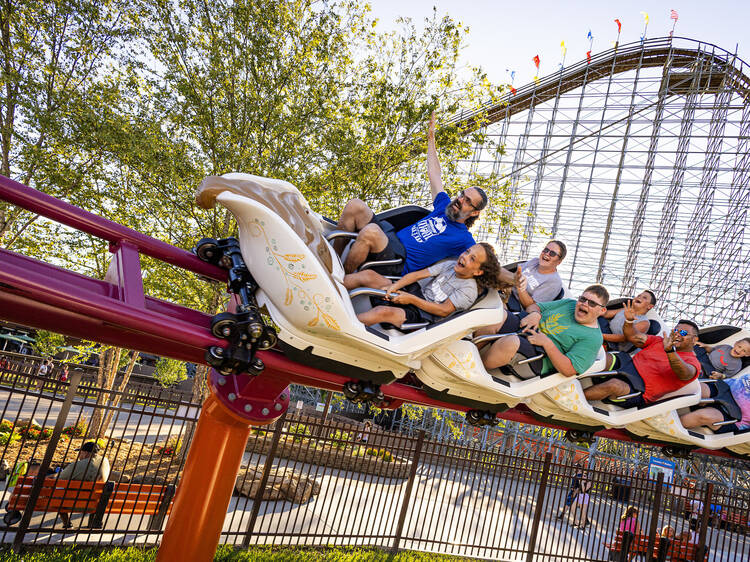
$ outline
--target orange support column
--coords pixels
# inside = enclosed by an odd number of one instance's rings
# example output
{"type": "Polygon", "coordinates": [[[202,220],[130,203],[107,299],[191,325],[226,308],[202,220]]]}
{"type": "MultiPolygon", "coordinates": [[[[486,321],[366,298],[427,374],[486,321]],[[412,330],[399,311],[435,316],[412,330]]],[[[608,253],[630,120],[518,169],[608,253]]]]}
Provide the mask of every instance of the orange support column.
{"type": "Polygon", "coordinates": [[[212,393],[204,403],[187,458],[174,503],[157,556],[157,562],[208,562],[213,560],[220,538],[222,528],[251,427],[271,423],[288,408],[289,395],[286,381],[267,380],[262,376],[252,377],[248,375],[223,376],[212,370],[210,378],[212,393]]]}

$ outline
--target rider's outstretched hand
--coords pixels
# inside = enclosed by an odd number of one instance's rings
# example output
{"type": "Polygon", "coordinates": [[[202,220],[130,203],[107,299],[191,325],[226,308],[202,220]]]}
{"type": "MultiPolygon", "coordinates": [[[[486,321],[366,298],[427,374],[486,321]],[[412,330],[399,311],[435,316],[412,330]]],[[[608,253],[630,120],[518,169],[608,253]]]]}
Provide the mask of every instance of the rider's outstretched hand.
{"type": "Polygon", "coordinates": [[[623,308],[625,319],[631,322],[635,320],[636,314],[633,307],[632,300],[628,300],[623,304],[623,308]]]}

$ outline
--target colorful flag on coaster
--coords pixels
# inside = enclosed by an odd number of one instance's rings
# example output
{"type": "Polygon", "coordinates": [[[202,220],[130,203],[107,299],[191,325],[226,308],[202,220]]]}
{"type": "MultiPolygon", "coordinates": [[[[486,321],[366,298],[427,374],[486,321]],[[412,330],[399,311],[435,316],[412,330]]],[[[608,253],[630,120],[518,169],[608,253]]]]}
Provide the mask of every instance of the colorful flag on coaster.
{"type": "Polygon", "coordinates": [[[617,25],[618,30],[618,34],[621,33],[621,23],[619,19],[615,19],[614,21],[617,25]]]}
{"type": "Polygon", "coordinates": [[[670,19],[674,20],[676,22],[678,19],[678,13],[676,10],[672,9],[671,12],[670,19]]]}
{"type": "Polygon", "coordinates": [[[534,76],[533,78],[536,84],[538,85],[540,82],[539,78],[537,77],[539,76],[534,76]]]}
{"type": "Polygon", "coordinates": [[[587,57],[587,64],[590,63],[591,59],[591,51],[587,51],[586,55],[587,57]]]}
{"type": "Polygon", "coordinates": [[[591,30],[589,30],[587,36],[587,38],[591,41],[593,40],[593,36],[591,30]]]}
{"type": "Polygon", "coordinates": [[[517,92],[517,89],[515,87],[511,86],[510,89],[512,95],[515,96],[517,92]]]}
{"type": "Polygon", "coordinates": [[[534,62],[537,69],[539,69],[540,63],[540,57],[537,55],[536,54],[532,61],[534,62]]]}
{"type": "Polygon", "coordinates": [[[515,71],[511,71],[510,76],[511,74],[511,81],[514,81],[515,73],[516,73],[515,71]]]}
{"type": "Polygon", "coordinates": [[[649,16],[647,12],[642,12],[644,11],[640,12],[644,17],[644,22],[647,26],[649,22],[649,16]]]}
{"type": "Polygon", "coordinates": [[[567,48],[565,44],[565,41],[563,40],[560,45],[561,47],[561,53],[563,57],[565,57],[567,50],[567,48]]]}

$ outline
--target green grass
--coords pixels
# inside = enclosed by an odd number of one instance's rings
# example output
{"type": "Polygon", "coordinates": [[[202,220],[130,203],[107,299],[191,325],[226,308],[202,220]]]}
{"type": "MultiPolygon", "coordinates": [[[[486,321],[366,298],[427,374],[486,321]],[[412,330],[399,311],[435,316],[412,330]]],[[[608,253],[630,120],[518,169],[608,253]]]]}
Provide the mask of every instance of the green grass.
{"type": "MultiPolygon", "coordinates": [[[[320,561],[333,562],[455,562],[472,559],[459,557],[406,551],[393,555],[382,550],[365,548],[323,548],[319,549],[286,547],[279,546],[255,547],[245,551],[222,545],[217,551],[215,562],[316,562],[320,561]]],[[[127,549],[115,548],[110,549],[65,547],[61,549],[51,548],[42,550],[32,549],[18,555],[5,548],[0,550],[0,561],[5,562],[153,562],[156,557],[156,549],[141,549],[133,547],[127,549]]]]}

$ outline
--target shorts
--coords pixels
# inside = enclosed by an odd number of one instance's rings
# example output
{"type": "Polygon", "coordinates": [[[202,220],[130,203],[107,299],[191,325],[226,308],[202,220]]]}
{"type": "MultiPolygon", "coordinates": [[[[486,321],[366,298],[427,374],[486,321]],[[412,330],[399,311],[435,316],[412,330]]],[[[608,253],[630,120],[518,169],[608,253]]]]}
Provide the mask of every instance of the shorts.
{"type": "Polygon", "coordinates": [[[608,401],[625,408],[637,407],[644,406],[646,403],[643,394],[645,390],[645,383],[636,368],[630,355],[624,352],[619,352],[615,354],[617,360],[615,364],[615,369],[622,374],[614,377],[628,383],[630,390],[627,394],[639,392],[642,394],[623,400],[609,399],[608,401]]]}
{"type": "MultiPolygon", "coordinates": [[[[543,348],[530,343],[525,335],[519,334],[518,336],[520,345],[517,352],[527,358],[535,357],[541,354],[542,355],[546,356],[543,348]]],[[[544,363],[543,359],[537,359],[539,360],[532,361],[526,364],[534,373],[537,377],[542,375],[543,362],[544,363]]]]}
{"type": "MultiPolygon", "coordinates": [[[[741,419],[742,415],[741,410],[732,396],[730,388],[724,381],[718,381],[717,382],[708,384],[711,398],[716,398],[723,402],[723,407],[716,408],[722,413],[725,421],[732,419],[741,419]],[[727,411],[728,408],[735,411],[727,411]]],[[[712,430],[716,433],[724,433],[741,431],[736,424],[728,424],[712,430]]],[[[709,404],[708,407],[716,407],[709,404]]]]}
{"type": "Polygon", "coordinates": [[[379,261],[397,259],[402,259],[401,264],[380,266],[370,268],[382,275],[389,276],[402,276],[405,267],[406,251],[402,243],[397,236],[394,227],[386,221],[380,221],[374,215],[370,222],[378,225],[385,234],[388,239],[388,244],[382,251],[368,254],[366,261],[379,261]]]}
{"type": "MultiPolygon", "coordinates": [[[[386,299],[379,297],[372,297],[371,302],[373,307],[378,306],[385,306],[399,308],[405,311],[406,318],[405,323],[416,323],[427,322],[431,323],[435,321],[435,317],[412,304],[405,305],[394,303],[386,299]]],[[[420,298],[424,299],[421,289],[418,283],[413,283],[405,287],[400,290],[414,295],[420,298]]]]}
{"type": "Polygon", "coordinates": [[[528,313],[524,311],[518,312],[520,313],[515,313],[508,311],[505,321],[497,333],[502,334],[515,333],[520,331],[520,323],[522,319],[528,315],[528,313]]]}

